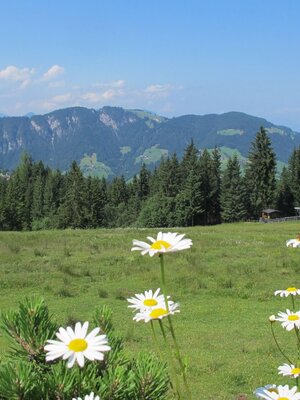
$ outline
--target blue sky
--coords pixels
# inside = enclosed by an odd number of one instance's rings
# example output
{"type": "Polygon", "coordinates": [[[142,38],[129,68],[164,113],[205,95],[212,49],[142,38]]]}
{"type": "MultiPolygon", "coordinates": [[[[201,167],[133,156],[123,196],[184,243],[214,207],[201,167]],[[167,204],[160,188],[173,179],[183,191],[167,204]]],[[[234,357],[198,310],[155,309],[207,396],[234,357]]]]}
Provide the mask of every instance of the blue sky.
{"type": "Polygon", "coordinates": [[[11,115],[21,115],[31,112],[44,114],[55,109],[78,105],[97,109],[105,105],[114,105],[126,108],[142,108],[170,117],[185,114],[221,113],[233,110],[264,117],[275,123],[288,126],[300,132],[300,1],[296,0],[140,0],[46,0],[0,0],[0,113],[11,115]]]}

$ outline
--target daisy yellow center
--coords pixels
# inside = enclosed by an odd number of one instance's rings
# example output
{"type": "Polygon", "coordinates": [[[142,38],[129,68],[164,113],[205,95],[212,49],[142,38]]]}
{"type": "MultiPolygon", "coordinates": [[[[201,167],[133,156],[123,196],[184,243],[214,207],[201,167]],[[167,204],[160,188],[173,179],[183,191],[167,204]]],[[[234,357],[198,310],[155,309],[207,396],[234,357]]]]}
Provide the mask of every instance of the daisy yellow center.
{"type": "Polygon", "coordinates": [[[289,315],[288,318],[289,321],[294,321],[299,320],[299,316],[297,315],[289,315]]]}
{"type": "Polygon", "coordinates": [[[156,300],[151,298],[152,299],[145,299],[143,302],[144,305],[148,307],[152,307],[157,305],[158,304],[156,300]]]}
{"type": "Polygon", "coordinates": [[[84,339],[72,339],[68,345],[69,350],[76,352],[81,352],[87,349],[88,345],[87,341],[84,339]]]}
{"type": "Polygon", "coordinates": [[[289,400],[289,399],[285,397],[282,397],[278,398],[278,400],[289,400]]]}
{"type": "Polygon", "coordinates": [[[291,373],[297,375],[295,374],[300,374],[300,368],[293,368],[291,371],[291,373]]]}
{"type": "Polygon", "coordinates": [[[292,292],[297,291],[297,288],[295,287],[290,287],[286,289],[288,292],[292,292]]]}
{"type": "Polygon", "coordinates": [[[158,240],[154,242],[151,246],[152,249],[157,250],[161,250],[163,247],[167,249],[171,246],[169,243],[163,240],[158,240]]]}
{"type": "Polygon", "coordinates": [[[150,317],[154,319],[156,319],[163,316],[167,315],[167,310],[166,310],[162,308],[156,308],[158,309],[154,309],[150,314],[150,317]]]}

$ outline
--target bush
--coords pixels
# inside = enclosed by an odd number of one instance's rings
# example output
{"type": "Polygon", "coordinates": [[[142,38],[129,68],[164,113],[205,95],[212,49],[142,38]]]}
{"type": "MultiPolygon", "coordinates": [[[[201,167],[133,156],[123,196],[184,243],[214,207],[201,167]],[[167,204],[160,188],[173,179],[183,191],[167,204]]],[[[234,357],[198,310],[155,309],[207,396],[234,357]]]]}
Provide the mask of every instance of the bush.
{"type": "Polygon", "coordinates": [[[101,328],[101,332],[107,335],[111,349],[105,356],[104,361],[87,361],[82,369],[77,366],[68,369],[65,360],[46,362],[44,347],[48,339],[54,339],[58,328],[57,324],[53,322],[48,309],[42,299],[33,298],[24,300],[19,306],[19,310],[15,312],[9,312],[2,315],[1,327],[10,341],[11,349],[3,357],[0,364],[0,398],[4,400],[20,399],[27,400],[65,400],[80,396],[82,399],[86,393],[95,392],[103,400],[162,400],[167,398],[169,386],[169,380],[165,363],[158,360],[151,354],[138,354],[136,358],[131,360],[127,356],[123,348],[123,339],[115,333],[111,319],[111,311],[105,306],[96,310],[93,324],[101,328]]]}

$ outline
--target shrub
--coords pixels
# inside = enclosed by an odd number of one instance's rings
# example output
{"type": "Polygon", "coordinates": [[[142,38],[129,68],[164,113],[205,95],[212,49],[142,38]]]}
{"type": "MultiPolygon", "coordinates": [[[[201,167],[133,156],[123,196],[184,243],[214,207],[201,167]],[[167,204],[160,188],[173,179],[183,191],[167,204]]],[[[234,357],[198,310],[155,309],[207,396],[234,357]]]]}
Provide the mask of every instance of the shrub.
{"type": "Polygon", "coordinates": [[[167,398],[169,383],[166,364],[158,360],[151,354],[138,354],[135,359],[130,360],[123,349],[123,339],[115,333],[111,319],[111,311],[105,306],[96,310],[93,324],[101,328],[101,334],[106,334],[111,349],[102,361],[87,361],[82,369],[76,365],[68,369],[65,360],[46,362],[44,347],[48,339],[54,339],[58,328],[57,324],[53,322],[47,307],[42,299],[32,298],[20,303],[18,311],[3,313],[1,323],[1,327],[10,341],[10,350],[3,357],[0,364],[0,398],[4,400],[18,399],[29,400],[67,400],[78,396],[83,398],[85,394],[92,392],[97,393],[102,400],[162,400],[167,398]]]}

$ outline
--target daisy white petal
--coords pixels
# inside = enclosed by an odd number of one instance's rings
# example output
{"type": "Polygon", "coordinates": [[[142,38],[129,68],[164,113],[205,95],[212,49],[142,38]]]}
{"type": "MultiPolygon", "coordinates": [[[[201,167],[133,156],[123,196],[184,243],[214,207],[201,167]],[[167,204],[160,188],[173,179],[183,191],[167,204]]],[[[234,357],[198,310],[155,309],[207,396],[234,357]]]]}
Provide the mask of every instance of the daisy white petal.
{"type": "MultiPolygon", "coordinates": [[[[155,292],[154,294],[152,290],[150,290],[140,294],[136,294],[135,297],[129,298],[126,300],[130,303],[132,303],[127,307],[142,311],[147,309],[165,305],[165,299],[163,294],[159,294],[160,290],[160,288],[158,288],[155,292]]],[[[174,304],[172,303],[174,302],[170,301],[168,303],[169,305],[174,304]]]]}
{"type": "Polygon", "coordinates": [[[172,303],[174,304],[169,304],[169,311],[167,311],[164,304],[158,307],[148,308],[150,309],[145,310],[141,310],[138,312],[136,314],[133,318],[133,320],[138,321],[136,322],[141,321],[148,322],[152,320],[162,319],[167,316],[175,314],[176,312],[180,312],[178,303],[172,303]]]}
{"type": "Polygon", "coordinates": [[[64,328],[60,327],[59,330],[60,331],[56,333],[57,338],[63,342],[66,343],[68,343],[70,339],[70,337],[66,330],[64,328]]]}
{"type": "Polygon", "coordinates": [[[278,290],[274,292],[274,295],[280,295],[280,297],[288,297],[290,295],[295,295],[293,296],[300,295],[300,289],[299,289],[295,287],[288,287],[287,289],[283,290],[278,290]]]}
{"type": "Polygon", "coordinates": [[[101,335],[97,336],[101,328],[94,328],[87,336],[88,322],[86,322],[82,325],[78,322],[75,326],[74,330],[70,327],[65,328],[60,328],[59,331],[56,335],[62,341],[48,340],[44,348],[47,352],[46,357],[46,361],[52,361],[61,357],[65,360],[68,360],[67,365],[70,369],[74,365],[75,360],[80,367],[83,367],[85,362],[85,357],[92,361],[93,360],[103,360],[104,356],[103,353],[110,350],[110,346],[107,345],[108,341],[106,335],[101,335]]]}
{"type": "MultiPolygon", "coordinates": [[[[83,400],[100,400],[100,397],[99,396],[95,396],[94,398],[94,394],[92,391],[89,395],[85,395],[85,396],[83,400]]],[[[82,398],[80,397],[76,398],[71,399],[73,400],[82,400],[82,398]]]]}
{"type": "Polygon", "coordinates": [[[283,375],[284,376],[290,376],[296,378],[300,376],[300,368],[296,367],[292,364],[290,365],[285,363],[281,366],[278,367],[279,374],[283,375]]]}
{"type": "Polygon", "coordinates": [[[75,353],[72,353],[68,359],[67,366],[68,368],[72,368],[75,362],[76,358],[75,353]]]}
{"type": "Polygon", "coordinates": [[[77,352],[76,355],[76,360],[79,366],[82,367],[83,367],[85,362],[84,357],[82,352],[77,352]]]}
{"type": "Polygon", "coordinates": [[[279,385],[274,390],[270,389],[265,389],[260,393],[258,397],[267,400],[300,400],[300,393],[298,392],[297,391],[297,387],[295,386],[290,389],[288,385],[283,386],[279,385]]]}
{"type": "Polygon", "coordinates": [[[141,254],[144,255],[148,253],[151,257],[156,254],[175,252],[187,249],[192,246],[192,239],[184,239],[184,234],[173,233],[169,232],[167,233],[159,232],[156,239],[151,237],[147,237],[151,244],[137,240],[133,240],[133,246],[131,252],[136,250],[141,251],[141,254]]]}
{"type": "Polygon", "coordinates": [[[283,327],[288,331],[290,331],[295,328],[299,329],[300,327],[300,311],[295,312],[288,310],[287,308],[286,313],[282,312],[279,312],[277,317],[276,318],[277,321],[281,322],[282,327],[283,327]]]}
{"type": "Polygon", "coordinates": [[[261,395],[264,394],[265,390],[267,390],[271,393],[278,393],[277,386],[273,384],[269,384],[262,387],[258,387],[253,393],[257,398],[262,398],[261,395]]]}
{"type": "Polygon", "coordinates": [[[91,340],[89,339],[95,338],[100,331],[100,329],[101,328],[97,327],[95,328],[86,336],[86,340],[91,340]]]}
{"type": "Polygon", "coordinates": [[[295,248],[300,247],[300,235],[298,235],[296,239],[290,239],[286,241],[286,245],[287,247],[291,247],[295,248]]]}

